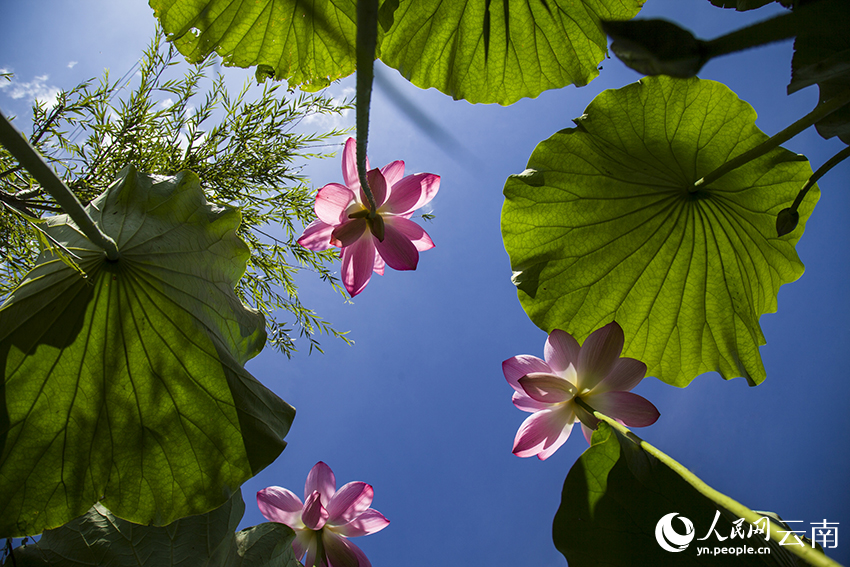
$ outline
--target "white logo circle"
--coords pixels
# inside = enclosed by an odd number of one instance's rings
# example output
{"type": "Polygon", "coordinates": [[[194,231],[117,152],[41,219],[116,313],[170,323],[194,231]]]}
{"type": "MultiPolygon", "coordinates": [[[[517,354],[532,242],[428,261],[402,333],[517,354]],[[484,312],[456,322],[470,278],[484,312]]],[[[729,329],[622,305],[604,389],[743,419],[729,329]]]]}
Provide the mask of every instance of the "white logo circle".
{"type": "Polygon", "coordinates": [[[694,527],[691,521],[687,518],[683,516],[678,516],[686,528],[684,534],[679,533],[672,527],[672,521],[677,515],[677,511],[666,515],[661,518],[656,525],[655,532],[655,536],[658,543],[662,548],[669,552],[680,552],[686,549],[695,536],[694,527]]]}

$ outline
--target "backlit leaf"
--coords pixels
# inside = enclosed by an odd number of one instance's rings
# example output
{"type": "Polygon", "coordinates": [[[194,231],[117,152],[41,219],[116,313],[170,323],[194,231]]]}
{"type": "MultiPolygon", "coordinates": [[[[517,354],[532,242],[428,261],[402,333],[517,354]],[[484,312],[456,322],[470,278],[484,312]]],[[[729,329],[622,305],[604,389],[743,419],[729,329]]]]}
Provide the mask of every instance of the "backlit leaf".
{"type": "MultiPolygon", "coordinates": [[[[542,91],[572,84],[583,86],[598,75],[597,67],[607,53],[607,38],[601,29],[600,20],[626,20],[635,16],[645,0],[548,0],[522,1],[460,0],[445,2],[438,0],[382,0],[378,15],[378,57],[419,87],[434,87],[444,93],[473,102],[510,104],[524,97],[537,97],[542,91]]],[[[318,3],[295,0],[258,0],[250,3],[233,0],[149,0],[168,37],[190,61],[198,61],[214,51],[223,57],[226,65],[258,66],[258,77],[274,76],[300,88],[316,89],[355,71],[356,0],[326,0],[318,3]]]]}
{"type": "Polygon", "coordinates": [[[607,53],[607,41],[599,20],[626,20],[635,16],[645,0],[539,0],[530,2],[515,0],[496,1],[466,0],[443,2],[436,0],[401,1],[395,13],[395,24],[380,41],[380,59],[421,88],[434,87],[444,93],[470,102],[510,104],[524,97],[535,97],[545,90],[571,85],[584,86],[599,74],[597,67],[607,53]]]}
{"type": "Polygon", "coordinates": [[[150,5],[168,37],[189,61],[196,63],[214,51],[222,56],[225,65],[244,67],[258,66],[267,77],[273,69],[276,79],[286,79],[292,87],[300,86],[303,90],[318,90],[327,86],[334,80],[350,75],[355,69],[356,0],[326,0],[315,2],[292,0],[261,0],[249,2],[238,0],[149,0],[150,5]]]}
{"type": "Polygon", "coordinates": [[[204,513],[225,502],[242,483],[274,460],[279,454],[295,411],[252,377],[242,365],[263,348],[265,337],[263,316],[239,302],[233,288],[244,271],[249,250],[235,233],[241,219],[238,210],[208,205],[194,173],[184,172],[174,177],[147,177],[128,167],[108,190],[89,205],[89,214],[118,244],[122,258],[112,263],[82,235],[64,214],[49,220],[48,233],[76,255],[87,279],[47,251],[0,310],[0,368],[3,372],[0,413],[0,536],[29,535],[60,525],[86,512],[95,502],[102,501],[115,515],[138,523],[163,525],[190,514],[204,513]]]}
{"type": "Polygon", "coordinates": [[[777,237],[775,224],[778,213],[789,206],[812,169],[803,158],[779,147],[692,194],[688,188],[721,164],[768,139],[755,125],[755,111],[724,85],[710,81],[649,77],[621,89],[603,92],[588,107],[575,128],[562,130],[537,146],[526,167],[538,173],[511,177],[506,181],[502,230],[520,300],[530,319],[547,332],[559,327],[582,340],[594,330],[615,319],[626,332],[624,355],[646,362],[649,374],[681,387],[703,372],[718,371],[726,379],[744,375],[751,384],[759,384],[766,376],[757,347],[765,342],[758,322],[761,314],[776,311],[778,287],[799,278],[804,269],[794,249],[819,193],[802,202],[798,227],[785,237],[777,237]]]}

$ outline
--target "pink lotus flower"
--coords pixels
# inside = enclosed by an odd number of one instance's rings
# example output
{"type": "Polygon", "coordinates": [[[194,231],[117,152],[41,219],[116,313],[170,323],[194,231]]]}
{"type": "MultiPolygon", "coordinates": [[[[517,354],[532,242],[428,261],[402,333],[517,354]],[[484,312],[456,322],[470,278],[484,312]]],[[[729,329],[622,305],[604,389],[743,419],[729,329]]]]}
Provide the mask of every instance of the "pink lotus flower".
{"type": "Polygon", "coordinates": [[[274,486],[262,490],[257,493],[258,506],[264,517],[271,521],[285,524],[295,531],[296,537],[292,544],[296,559],[306,558],[303,562],[305,567],[371,567],[370,562],[359,548],[345,539],[374,533],[386,527],[390,523],[381,513],[369,507],[373,498],[373,488],[364,482],[350,482],[337,491],[335,477],[331,469],[323,462],[318,462],[309,472],[305,485],[305,499],[303,503],[296,495],[287,489],[274,486]]]}
{"type": "Polygon", "coordinates": [[[373,271],[383,276],[385,264],[396,270],[416,270],[420,252],[435,247],[428,234],[410,218],[414,211],[431,201],[439,189],[440,176],[423,172],[404,177],[404,161],[395,161],[379,169],[368,170],[369,166],[367,159],[367,180],[378,209],[371,215],[366,194],[361,188],[356,166],[356,140],[348,138],[343,152],[342,171],[345,184],[331,183],[321,188],[316,196],[315,211],[318,218],[306,228],[297,242],[306,248],[316,251],[337,247],[342,248],[342,280],[346,289],[352,297],[360,293],[368,283],[373,271]]]}
{"type": "Polygon", "coordinates": [[[575,402],[579,398],[592,408],[629,426],[641,427],[653,424],[660,414],[653,404],[641,396],[630,392],[645,376],[647,365],[633,358],[620,358],[624,342],[623,330],[615,321],[593,332],[581,347],[569,333],[556,329],[549,335],[544,348],[545,361],[531,355],[519,355],[504,361],[502,365],[505,378],[516,391],[513,395],[513,405],[524,411],[533,413],[522,424],[515,437],[513,453],[521,457],[537,455],[542,461],[552,455],[568,438],[576,418],[581,422],[584,435],[589,444],[592,431],[598,426],[599,420],[575,402]]]}

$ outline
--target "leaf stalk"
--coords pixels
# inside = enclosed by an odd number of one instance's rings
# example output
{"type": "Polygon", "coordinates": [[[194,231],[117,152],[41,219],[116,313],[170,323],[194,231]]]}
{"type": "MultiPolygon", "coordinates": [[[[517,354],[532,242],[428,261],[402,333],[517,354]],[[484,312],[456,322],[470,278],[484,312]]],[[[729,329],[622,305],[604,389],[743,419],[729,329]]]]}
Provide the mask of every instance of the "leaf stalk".
{"type": "MultiPolygon", "coordinates": [[[[726,495],[712,488],[677,461],[655,447],[643,440],[629,429],[612,418],[594,409],[580,398],[575,398],[576,403],[589,412],[598,419],[606,423],[651,455],[666,465],[701,494],[713,502],[741,518],[754,525],[762,519],[761,515],[726,495]]],[[[792,545],[787,549],[808,563],[817,567],[841,567],[841,565],[812,547],[792,545]]],[[[778,543],[784,539],[785,533],[769,521],[769,537],[778,543]]]]}
{"type": "Polygon", "coordinates": [[[374,220],[377,210],[377,206],[367,179],[366,164],[371,93],[374,76],[374,63],[377,41],[378,7],[378,0],[358,0],[357,4],[356,97],[356,158],[358,175],[360,183],[368,201],[370,214],[369,218],[374,220]]]}
{"type": "Polygon", "coordinates": [[[313,567],[327,565],[327,557],[323,542],[323,531],[319,530],[315,537],[316,537],[317,541],[316,562],[315,565],[304,566],[306,567],[313,567]]]}
{"type": "Polygon", "coordinates": [[[830,100],[815,107],[812,111],[783,130],[748,151],[741,154],[725,163],[694,183],[688,190],[692,193],[704,187],[708,187],[712,183],[724,175],[758,158],[774,149],[829,115],[850,103],[850,88],[848,90],[830,100]]]}
{"type": "Polygon", "coordinates": [[[23,136],[14,127],[2,113],[0,113],[0,141],[27,171],[39,182],[46,192],[52,196],[62,209],[92,243],[104,250],[108,259],[112,261],[118,260],[120,256],[116,242],[107,235],[103,233],[88,214],[78,199],[23,136]]]}
{"type": "Polygon", "coordinates": [[[799,16],[793,11],[743,28],[717,38],[704,42],[706,53],[706,60],[716,57],[783,40],[796,36],[799,30],[799,16]]]}
{"type": "Polygon", "coordinates": [[[820,178],[845,159],[850,156],[850,145],[836,154],[818,168],[806,182],[796,197],[791,207],[791,211],[796,211],[803,200],[808,191],[817,183],[820,178]]]}

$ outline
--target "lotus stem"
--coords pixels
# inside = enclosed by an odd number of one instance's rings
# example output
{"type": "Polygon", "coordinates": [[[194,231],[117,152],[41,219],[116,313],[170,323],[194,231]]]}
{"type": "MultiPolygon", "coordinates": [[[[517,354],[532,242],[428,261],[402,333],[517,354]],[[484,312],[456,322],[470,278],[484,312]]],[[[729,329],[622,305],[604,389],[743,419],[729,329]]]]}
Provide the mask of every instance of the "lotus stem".
{"type": "Polygon", "coordinates": [[[708,59],[786,39],[796,36],[798,32],[799,18],[793,11],[767,20],[759,22],[712,40],[705,42],[708,59]]]}
{"type": "Polygon", "coordinates": [[[689,192],[694,192],[709,185],[724,175],[769,152],[827,116],[850,103],[850,89],[836,97],[817,106],[808,114],[783,130],[746,152],[728,161],[696,182],[689,188],[689,192]]]}
{"type": "Polygon", "coordinates": [[[374,197],[368,184],[365,162],[366,163],[371,93],[374,75],[374,63],[377,40],[378,6],[378,0],[357,0],[357,6],[356,101],[356,160],[359,180],[368,201],[371,219],[376,215],[377,207],[374,197]]]}
{"type": "MultiPolygon", "coordinates": [[[[701,494],[713,502],[741,518],[754,525],[762,519],[761,515],[709,486],[680,463],[650,444],[643,440],[629,429],[612,418],[595,410],[580,398],[575,398],[576,403],[600,420],[605,422],[624,436],[671,469],[701,494]]],[[[815,567],[841,567],[841,565],[812,547],[794,545],[783,547],[815,567]]],[[[769,537],[778,543],[782,541],[786,533],[769,521],[769,537]]]]}
{"type": "Polygon", "coordinates": [[[850,156],[850,145],[836,154],[818,168],[802,187],[791,207],[791,211],[796,211],[807,193],[818,181],[820,178],[845,159],[850,156]]]}
{"type": "Polygon", "coordinates": [[[100,230],[77,198],[39,154],[15,128],[1,112],[0,114],[0,141],[27,171],[34,177],[47,193],[51,195],[63,210],[91,242],[105,251],[107,258],[112,261],[118,260],[120,256],[117,246],[114,240],[100,230]]]}

